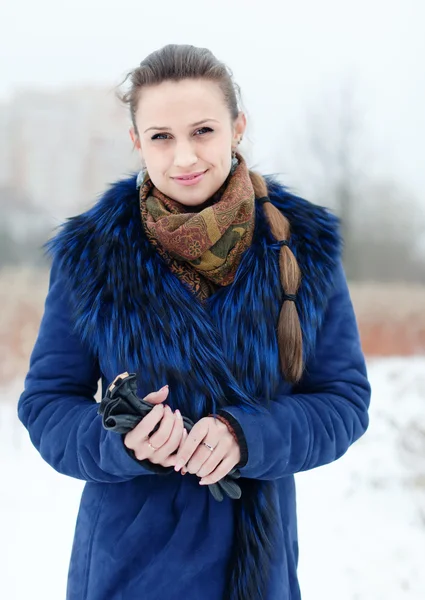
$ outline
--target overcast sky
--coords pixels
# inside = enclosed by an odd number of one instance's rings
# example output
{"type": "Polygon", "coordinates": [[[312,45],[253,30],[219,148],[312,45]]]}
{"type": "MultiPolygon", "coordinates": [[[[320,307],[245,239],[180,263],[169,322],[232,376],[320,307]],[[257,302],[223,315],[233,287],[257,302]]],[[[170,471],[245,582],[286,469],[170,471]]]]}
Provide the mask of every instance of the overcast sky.
{"type": "Polygon", "coordinates": [[[15,0],[2,3],[0,18],[0,57],[1,63],[0,100],[9,100],[15,89],[28,86],[51,87],[86,84],[117,84],[127,70],[137,65],[147,53],[167,43],[191,43],[208,47],[231,67],[240,86],[251,123],[250,136],[254,162],[266,171],[285,168],[289,180],[301,171],[302,153],[294,141],[305,136],[307,115],[313,110],[332,112],[333,95],[344,80],[352,82],[361,116],[362,145],[370,167],[377,173],[392,176],[425,202],[425,154],[423,148],[425,133],[425,9],[423,0],[319,0],[276,1],[264,0],[216,0],[207,2],[187,0],[146,2],[141,0],[98,1],[82,0],[15,0]]]}

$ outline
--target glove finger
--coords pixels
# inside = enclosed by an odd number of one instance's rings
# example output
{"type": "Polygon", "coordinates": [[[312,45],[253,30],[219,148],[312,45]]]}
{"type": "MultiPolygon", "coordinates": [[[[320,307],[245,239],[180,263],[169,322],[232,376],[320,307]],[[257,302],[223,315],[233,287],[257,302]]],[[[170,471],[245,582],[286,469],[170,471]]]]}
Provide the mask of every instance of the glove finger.
{"type": "Polygon", "coordinates": [[[235,500],[241,498],[242,493],[241,489],[239,485],[233,481],[227,479],[227,477],[218,482],[218,484],[226,495],[230,498],[235,500]]]}
{"type": "Polygon", "coordinates": [[[141,417],[132,415],[117,415],[103,419],[103,425],[105,429],[119,433],[126,433],[134,429],[141,420],[141,417]]]}
{"type": "Polygon", "coordinates": [[[229,477],[233,479],[237,479],[241,478],[241,475],[239,470],[237,469],[231,469],[233,470],[229,472],[226,477],[229,477]]]}
{"type": "Polygon", "coordinates": [[[224,498],[224,497],[220,488],[217,483],[213,484],[207,485],[212,495],[216,501],[221,502],[224,498]]]}

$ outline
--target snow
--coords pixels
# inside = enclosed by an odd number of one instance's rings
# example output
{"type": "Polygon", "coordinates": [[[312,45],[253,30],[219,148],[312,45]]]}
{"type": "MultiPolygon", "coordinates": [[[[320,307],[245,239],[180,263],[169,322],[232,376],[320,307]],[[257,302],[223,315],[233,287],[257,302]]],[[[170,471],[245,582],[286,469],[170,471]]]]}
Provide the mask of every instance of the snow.
{"type": "MultiPolygon", "coordinates": [[[[297,475],[300,552],[299,576],[304,600],[424,600],[425,590],[425,357],[375,359],[369,362],[369,373],[373,389],[370,429],[339,461],[325,467],[297,475]]],[[[0,449],[2,472],[0,503],[0,563],[2,567],[2,596],[10,600],[59,600],[65,597],[67,570],[82,483],[58,474],[39,457],[15,415],[21,383],[17,382],[13,387],[3,391],[0,412],[0,449]]]]}
{"type": "Polygon", "coordinates": [[[299,574],[305,600],[397,600],[401,599],[418,600],[425,597],[425,358],[413,358],[376,360],[368,366],[373,391],[369,430],[348,452],[343,458],[330,465],[297,476],[300,548],[300,563],[299,574]]]}

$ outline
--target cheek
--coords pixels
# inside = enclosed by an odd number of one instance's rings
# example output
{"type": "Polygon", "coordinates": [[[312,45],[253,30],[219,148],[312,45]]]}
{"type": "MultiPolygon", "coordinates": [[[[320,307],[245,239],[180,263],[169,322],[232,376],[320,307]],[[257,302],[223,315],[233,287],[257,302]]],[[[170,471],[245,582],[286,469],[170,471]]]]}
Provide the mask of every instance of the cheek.
{"type": "Polygon", "coordinates": [[[144,150],[144,160],[146,164],[148,171],[152,173],[159,173],[167,169],[170,161],[170,152],[168,152],[166,148],[149,147],[144,150]]]}
{"type": "Polygon", "coordinates": [[[232,157],[231,150],[227,149],[223,152],[222,157],[222,162],[221,160],[223,170],[227,172],[229,172],[231,168],[232,161],[232,157]]]}
{"type": "Polygon", "coordinates": [[[225,138],[217,141],[209,147],[208,152],[211,158],[211,162],[217,166],[222,170],[229,170],[231,165],[232,155],[230,142],[225,138]]]}

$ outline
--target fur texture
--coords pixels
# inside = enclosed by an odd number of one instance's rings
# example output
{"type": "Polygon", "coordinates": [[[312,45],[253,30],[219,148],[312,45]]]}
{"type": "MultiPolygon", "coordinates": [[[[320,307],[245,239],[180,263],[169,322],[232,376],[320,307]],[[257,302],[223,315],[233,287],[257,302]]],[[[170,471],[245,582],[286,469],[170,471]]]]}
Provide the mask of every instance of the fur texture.
{"type": "MultiPolygon", "coordinates": [[[[250,413],[260,412],[276,392],[280,379],[276,326],[282,297],[278,269],[278,246],[272,236],[260,206],[256,206],[256,220],[253,244],[244,254],[232,286],[222,288],[203,305],[174,275],[146,238],[141,224],[135,176],[114,184],[94,207],[84,214],[70,219],[47,247],[63,271],[78,333],[93,355],[97,356],[103,373],[117,374],[125,370],[138,373],[139,393],[143,395],[168,383],[172,392],[169,403],[194,421],[225,406],[237,406],[250,413]]],[[[270,200],[285,214],[291,225],[291,246],[301,268],[302,282],[297,301],[302,328],[305,360],[314,350],[316,336],[323,319],[340,250],[336,218],[327,211],[291,194],[274,180],[268,179],[270,200]]],[[[235,545],[229,573],[227,597],[232,600],[258,600],[264,597],[273,547],[274,502],[272,486],[269,482],[244,480],[242,500],[237,511],[235,545]]]]}

